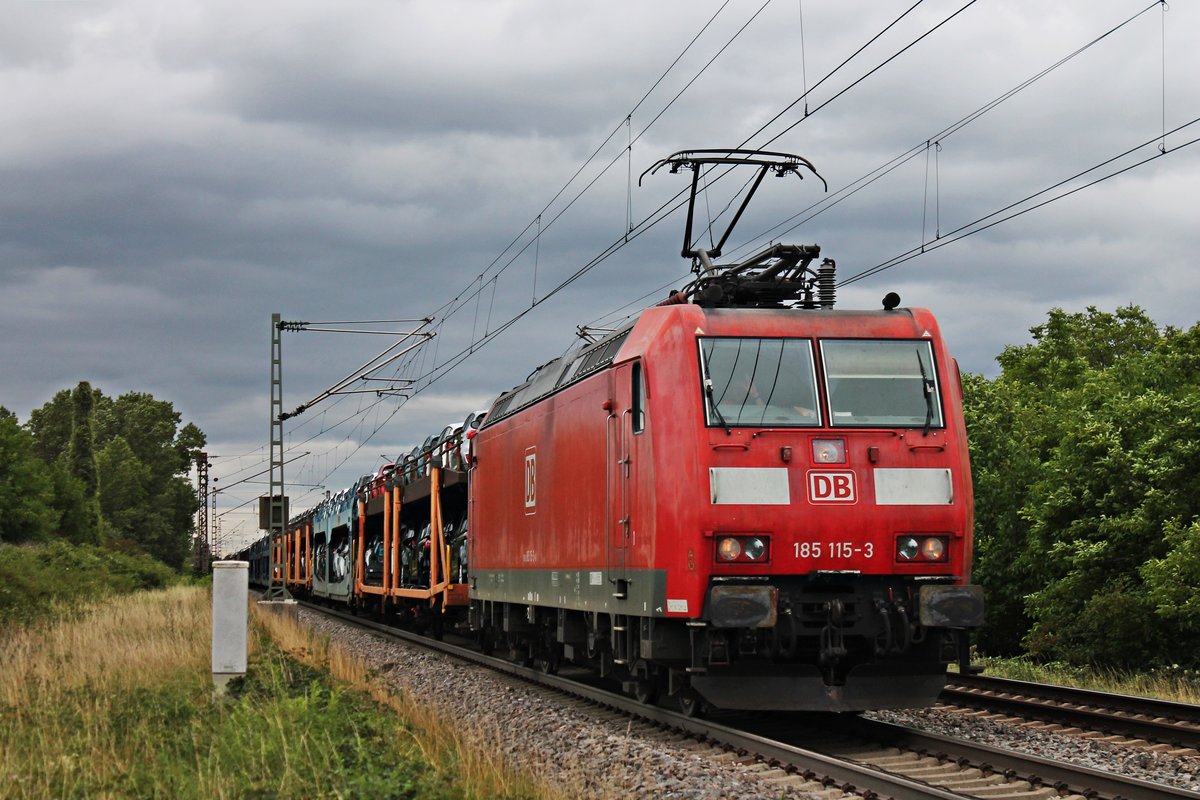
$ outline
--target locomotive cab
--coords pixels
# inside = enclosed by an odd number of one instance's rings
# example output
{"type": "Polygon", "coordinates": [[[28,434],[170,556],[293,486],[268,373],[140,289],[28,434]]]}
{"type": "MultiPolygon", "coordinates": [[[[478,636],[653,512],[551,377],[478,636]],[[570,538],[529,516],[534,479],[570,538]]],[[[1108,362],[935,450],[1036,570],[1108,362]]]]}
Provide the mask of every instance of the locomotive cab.
{"type": "Polygon", "coordinates": [[[944,684],[945,663],[957,657],[963,629],[981,624],[982,599],[978,589],[968,585],[973,523],[969,471],[956,372],[945,352],[933,316],[922,309],[858,312],[694,308],[676,311],[683,347],[664,346],[671,338],[658,336],[645,358],[648,381],[693,386],[690,396],[651,397],[649,414],[662,424],[680,426],[656,443],[656,469],[682,477],[672,464],[687,464],[686,441],[694,442],[695,466],[687,478],[694,491],[678,500],[688,511],[656,519],[657,544],[665,552],[694,552],[694,531],[699,531],[708,573],[703,581],[692,578],[699,570],[666,556],[668,574],[703,594],[696,605],[688,597],[674,598],[669,579],[666,603],[702,609],[689,634],[688,684],[716,707],[857,709],[929,704],[944,684]],[[657,412],[663,404],[689,406],[664,415],[657,412]]]}

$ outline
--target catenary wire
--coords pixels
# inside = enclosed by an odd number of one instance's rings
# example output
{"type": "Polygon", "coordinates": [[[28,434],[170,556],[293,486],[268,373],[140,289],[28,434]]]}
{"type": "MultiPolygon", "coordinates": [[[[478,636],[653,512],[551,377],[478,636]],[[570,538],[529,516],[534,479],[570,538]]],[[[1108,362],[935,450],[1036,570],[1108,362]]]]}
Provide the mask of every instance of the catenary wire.
{"type": "MultiPolygon", "coordinates": [[[[1022,205],[1149,146],[1154,145],[1163,137],[1160,133],[1151,138],[1123,152],[979,218],[945,234],[940,238],[913,248],[839,282],[838,287],[846,286],[872,276],[931,251],[959,241],[1121,175],[1136,168],[1197,143],[1200,138],[1195,138],[1165,150],[1156,149],[1152,155],[1032,205],[996,219],[992,219],[1022,205]]],[[[1200,122],[1200,116],[1165,133],[1168,135],[1176,134],[1200,122]]]]}
{"type": "MultiPolygon", "coordinates": [[[[429,370],[423,373],[418,380],[423,380],[426,382],[422,385],[414,385],[412,393],[414,395],[426,389],[442,377],[447,374],[467,357],[479,349],[504,332],[531,311],[543,302],[564,289],[596,266],[601,263],[626,244],[662,221],[670,214],[682,206],[682,202],[671,207],[666,214],[659,213],[665,208],[671,205],[671,201],[669,201],[642,220],[636,228],[630,232],[633,235],[625,235],[619,242],[615,242],[604,249],[595,257],[581,267],[574,273],[541,298],[539,299],[535,297],[530,306],[494,330],[490,331],[485,330],[485,335],[476,341],[472,336],[473,341],[467,348],[451,357],[441,364],[438,364],[435,355],[434,362],[434,366],[429,370]]],[[[971,5],[978,0],[972,0],[949,17],[930,30],[882,63],[855,81],[850,85],[817,107],[816,111],[825,106],[848,91],[876,72],[895,58],[941,27],[971,5]]],[[[371,434],[366,437],[354,450],[351,454],[341,460],[330,472],[330,474],[343,464],[369,442],[372,437],[397,413],[404,402],[400,402],[396,406],[382,423],[377,424],[371,434]]],[[[476,293],[481,292],[488,282],[493,283],[493,293],[495,290],[495,278],[498,277],[499,273],[486,281],[484,279],[487,273],[503,255],[507,250],[511,249],[512,244],[491,263],[488,268],[469,284],[467,288],[469,290],[471,286],[478,285],[479,288],[475,290],[476,293]]],[[[870,40],[867,44],[861,47],[841,64],[832,71],[835,72],[840,69],[854,57],[873,42],[894,25],[920,3],[918,2],[905,11],[902,15],[891,23],[882,31],[870,40]]],[[[593,154],[584,165],[579,169],[546,206],[547,210],[552,205],[554,201],[560,197],[580,173],[603,148],[612,135],[611,133],[608,138],[593,154]]],[[[463,307],[470,298],[462,298],[463,291],[450,301],[439,308],[439,311],[452,307],[451,313],[443,316],[439,319],[439,326],[459,308],[463,307]],[[459,303],[458,308],[453,308],[455,302],[459,303]]],[[[781,112],[774,117],[757,132],[760,132],[776,120],[810,93],[814,89],[821,85],[829,76],[828,75],[811,88],[807,90],[804,94],[781,112]]],[[[370,409],[378,405],[382,399],[373,403],[365,410],[361,409],[345,419],[327,428],[305,441],[311,441],[318,436],[332,428],[339,426],[370,409]]],[[[555,215],[554,220],[556,220],[579,199],[578,198],[592,186],[598,178],[593,178],[584,188],[582,192],[579,194],[568,203],[567,207],[561,210],[555,215]]],[[[658,120],[675,101],[682,95],[682,91],[672,99],[670,103],[656,115],[649,125],[646,126],[638,136],[639,140],[654,122],[658,120]]],[[[730,41],[726,43],[725,47],[705,65],[705,69],[723,52],[732,42],[751,23],[747,22],[730,41]]],[[[640,106],[653,90],[661,81],[666,74],[665,71],[663,75],[638,103],[635,109],[640,106]]],[[[802,118],[769,141],[774,141],[792,129],[803,120],[802,118]]],[[[501,272],[505,269],[529,247],[528,242],[525,247],[518,253],[500,270],[501,272]]],[[[694,83],[700,76],[704,70],[702,70],[684,87],[684,91],[694,83]]],[[[530,226],[527,226],[525,230],[514,239],[514,243],[520,240],[521,236],[528,231],[530,226]]],[[[605,168],[604,172],[611,168],[612,164],[620,160],[621,156],[619,156],[605,168]]],[[[764,4],[755,13],[750,22],[760,13],[766,4],[764,4]]],[[[682,53],[668,69],[667,72],[671,70],[682,56],[682,53]]],[[[698,33],[689,44],[688,49],[693,44],[700,34],[698,33]]],[[[706,24],[705,29],[715,19],[716,13],[706,24]]],[[[727,171],[720,176],[712,181],[713,183],[729,171],[727,171]]],[[[723,4],[717,13],[718,15],[725,6],[723,4]]],[[[681,192],[675,196],[679,198],[684,192],[681,192]]],[[[619,131],[621,124],[614,130],[619,131]]],[[[427,350],[423,346],[422,351],[427,350]]]]}
{"type": "Polygon", "coordinates": [[[968,126],[1009,99],[1042,79],[1138,19],[1160,3],[1156,1],[1107,30],[1005,92],[885,163],[879,166],[826,197],[801,210],[766,230],[748,239],[732,252],[736,253],[752,247],[753,243],[769,236],[781,236],[787,234],[837,205],[911,160],[925,151],[930,142],[941,142],[968,126]],[[783,230],[779,229],[797,219],[797,223],[783,230]]]}

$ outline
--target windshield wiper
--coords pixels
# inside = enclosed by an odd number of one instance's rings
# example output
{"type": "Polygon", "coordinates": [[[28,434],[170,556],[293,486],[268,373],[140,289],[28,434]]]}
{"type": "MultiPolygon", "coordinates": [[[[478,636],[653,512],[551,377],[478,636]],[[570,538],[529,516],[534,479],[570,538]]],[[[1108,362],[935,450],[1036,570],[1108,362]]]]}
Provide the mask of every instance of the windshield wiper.
{"type": "Polygon", "coordinates": [[[921,375],[923,392],[926,405],[926,418],[923,432],[923,436],[927,437],[931,428],[934,412],[933,395],[934,383],[929,377],[919,351],[916,354],[921,375]]]}
{"type": "Polygon", "coordinates": [[[731,429],[721,413],[717,404],[714,398],[714,391],[707,360],[704,350],[703,343],[700,343],[700,355],[703,372],[703,387],[707,400],[711,407],[719,423],[725,430],[728,436],[732,435],[731,429]]]}
{"type": "Polygon", "coordinates": [[[713,385],[710,378],[705,378],[704,383],[704,387],[707,398],[716,417],[718,422],[725,430],[727,435],[731,435],[731,429],[722,414],[713,396],[713,385]]]}

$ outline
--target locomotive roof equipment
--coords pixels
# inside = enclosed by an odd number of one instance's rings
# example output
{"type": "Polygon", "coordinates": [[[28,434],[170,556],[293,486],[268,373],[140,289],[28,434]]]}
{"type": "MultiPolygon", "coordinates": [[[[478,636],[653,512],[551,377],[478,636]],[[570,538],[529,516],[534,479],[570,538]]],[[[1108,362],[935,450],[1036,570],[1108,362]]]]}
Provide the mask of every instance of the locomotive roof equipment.
{"type": "Polygon", "coordinates": [[[827,257],[815,271],[809,265],[821,254],[819,245],[773,245],[740,263],[719,266],[712,261],[721,256],[723,248],[751,199],[769,172],[780,178],[792,173],[803,179],[800,168],[804,167],[821,181],[827,191],[828,185],[811,162],[799,155],[770,151],[735,149],[683,150],[657,162],[642,174],[640,179],[668,165],[672,174],[688,168],[693,173],[681,257],[693,259],[692,271],[699,276],[681,292],[673,294],[669,302],[692,302],[705,307],[747,307],[776,308],[796,305],[802,308],[833,308],[835,296],[835,262],[827,257]],[[695,204],[702,167],[721,164],[757,166],[758,170],[738,208],[718,242],[710,249],[692,246],[695,204]]]}

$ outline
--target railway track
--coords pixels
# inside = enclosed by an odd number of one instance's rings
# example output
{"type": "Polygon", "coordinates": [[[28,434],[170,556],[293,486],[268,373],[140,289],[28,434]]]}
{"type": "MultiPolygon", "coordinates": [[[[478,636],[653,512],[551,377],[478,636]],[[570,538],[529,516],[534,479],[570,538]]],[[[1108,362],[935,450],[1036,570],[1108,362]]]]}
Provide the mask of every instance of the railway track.
{"type": "Polygon", "coordinates": [[[978,675],[952,675],[940,698],[941,703],[1038,721],[1066,729],[1090,731],[1147,746],[1159,745],[1156,749],[1182,754],[1188,751],[1200,751],[1200,707],[1189,704],[978,675]]]}
{"type": "Polygon", "coordinates": [[[305,603],[311,609],[388,638],[405,641],[517,677],[723,750],[727,758],[760,763],[763,779],[822,793],[823,797],[843,796],[908,800],[960,800],[964,797],[1040,800],[1071,798],[1098,800],[1200,800],[1198,793],[925,733],[912,729],[845,715],[763,714],[720,712],[707,719],[686,716],[676,711],[640,702],[584,676],[550,674],[487,655],[450,641],[435,641],[367,619],[305,603]]]}
{"type": "MultiPolygon", "coordinates": [[[[1169,798],[1199,798],[1200,794],[1080,766],[930,733],[902,726],[860,718],[848,718],[832,722],[817,736],[806,732],[789,740],[826,753],[852,759],[946,788],[966,797],[1041,800],[1060,797],[1123,798],[1130,800],[1165,800],[1169,798]]],[[[764,735],[771,735],[770,727],[759,728],[764,735]]],[[[786,738],[786,730],[778,733],[786,738]]]]}

